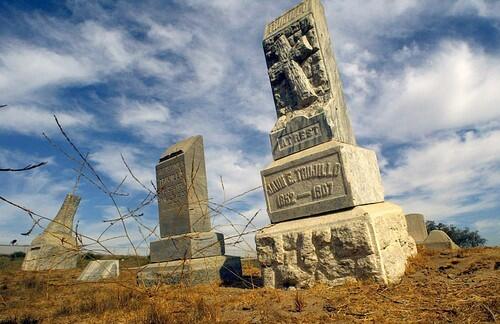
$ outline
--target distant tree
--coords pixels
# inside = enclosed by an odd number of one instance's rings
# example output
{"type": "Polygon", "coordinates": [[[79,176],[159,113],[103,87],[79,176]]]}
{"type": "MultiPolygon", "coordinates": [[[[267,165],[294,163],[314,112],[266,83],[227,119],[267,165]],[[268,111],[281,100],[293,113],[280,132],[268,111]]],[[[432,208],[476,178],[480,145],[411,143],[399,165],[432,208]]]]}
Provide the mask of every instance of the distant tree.
{"type": "Polygon", "coordinates": [[[464,229],[459,228],[454,225],[449,225],[441,223],[436,224],[434,221],[426,221],[427,232],[434,230],[442,230],[458,245],[465,248],[469,247],[473,247],[484,246],[486,242],[486,239],[482,238],[477,231],[471,231],[468,227],[462,228],[464,229]]]}
{"type": "Polygon", "coordinates": [[[24,258],[25,257],[25,253],[20,251],[16,252],[15,252],[10,255],[10,259],[12,260],[20,258],[24,258]]]}

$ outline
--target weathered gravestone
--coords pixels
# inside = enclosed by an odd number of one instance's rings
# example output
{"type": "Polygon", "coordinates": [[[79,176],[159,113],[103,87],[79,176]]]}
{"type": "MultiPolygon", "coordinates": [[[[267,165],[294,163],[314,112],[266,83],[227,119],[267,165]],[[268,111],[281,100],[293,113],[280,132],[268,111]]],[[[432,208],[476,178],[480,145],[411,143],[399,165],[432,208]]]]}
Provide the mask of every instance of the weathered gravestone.
{"type": "Polygon", "coordinates": [[[450,249],[452,250],[459,249],[459,246],[454,243],[453,241],[444,231],[440,230],[432,230],[427,237],[422,243],[425,248],[432,249],[450,249]]]}
{"type": "Polygon", "coordinates": [[[160,233],[161,239],[150,243],[150,253],[151,263],[141,270],[138,274],[138,280],[147,285],[154,284],[159,282],[172,283],[182,282],[192,284],[217,280],[230,281],[241,275],[241,263],[238,257],[225,256],[223,233],[212,232],[208,208],[208,199],[203,140],[202,136],[194,136],[177,143],[166,150],[162,155],[156,167],[158,198],[160,233]]]}
{"type": "Polygon", "coordinates": [[[42,234],[37,237],[33,240],[22,264],[22,269],[26,271],[35,271],[76,268],[79,255],[79,251],[73,229],[73,221],[81,198],[73,194],[68,194],[65,199],[64,202],[55,218],[51,221],[42,234]]]}
{"type": "Polygon", "coordinates": [[[396,282],[404,274],[407,258],[416,253],[415,241],[408,235],[405,217],[400,207],[384,201],[383,189],[375,152],[357,146],[350,124],[343,96],[341,82],[333,54],[323,8],[319,0],[305,0],[266,26],[263,44],[278,120],[270,134],[274,162],[261,172],[268,213],[273,224],[257,233],[256,242],[258,258],[261,263],[264,285],[272,287],[306,287],[318,282],[334,285],[353,279],[374,279],[383,283],[396,282]]]}
{"type": "Polygon", "coordinates": [[[428,235],[424,217],[422,214],[406,214],[406,219],[408,230],[409,235],[414,239],[417,244],[422,244],[428,235]]]}
{"type": "Polygon", "coordinates": [[[89,263],[79,276],[77,280],[82,281],[97,281],[105,279],[110,279],[119,277],[119,260],[94,260],[89,263]]]}

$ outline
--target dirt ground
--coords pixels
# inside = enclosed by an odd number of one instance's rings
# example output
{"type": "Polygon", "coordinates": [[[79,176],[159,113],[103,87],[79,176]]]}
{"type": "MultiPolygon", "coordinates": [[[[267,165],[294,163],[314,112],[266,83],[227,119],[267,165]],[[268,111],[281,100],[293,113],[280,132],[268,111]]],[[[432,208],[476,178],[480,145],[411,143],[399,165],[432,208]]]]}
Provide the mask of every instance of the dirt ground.
{"type": "MultiPolygon", "coordinates": [[[[20,271],[20,260],[0,259],[0,323],[206,323],[211,322],[234,323],[311,323],[344,322],[445,322],[464,323],[493,322],[500,318],[500,248],[482,248],[440,252],[422,251],[409,264],[406,275],[400,284],[388,287],[369,282],[356,283],[337,287],[317,286],[309,290],[285,291],[253,287],[249,284],[242,288],[208,285],[193,287],[169,286],[147,289],[135,285],[135,274],[133,270],[122,270],[119,280],[102,283],[80,283],[76,281],[81,269],[40,273],[28,273],[20,271]]],[[[259,283],[258,270],[247,265],[244,270],[249,282],[259,283]]]]}

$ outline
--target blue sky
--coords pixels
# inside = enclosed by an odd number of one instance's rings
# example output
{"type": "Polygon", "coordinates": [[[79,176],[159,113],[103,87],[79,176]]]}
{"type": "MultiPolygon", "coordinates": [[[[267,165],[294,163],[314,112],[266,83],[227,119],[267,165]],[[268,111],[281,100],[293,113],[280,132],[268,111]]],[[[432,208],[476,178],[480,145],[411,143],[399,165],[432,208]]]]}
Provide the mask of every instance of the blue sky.
{"type": "MultiPolygon", "coordinates": [[[[45,133],[71,153],[51,115],[56,114],[71,137],[83,151],[90,152],[89,158],[110,188],[116,187],[128,173],[121,160],[122,153],[136,175],[147,184],[154,179],[154,165],[165,148],[184,137],[196,134],[204,135],[210,198],[218,202],[260,185],[260,172],[271,160],[268,134],[276,119],[261,43],[264,25],[298,1],[217,0],[129,1],[74,1],[0,1],[0,103],[10,105],[0,111],[0,165],[13,167],[39,161],[49,161],[48,165],[30,172],[0,175],[0,194],[48,217],[55,215],[65,195],[72,188],[78,166],[48,144],[41,134],[45,133]]],[[[377,151],[387,199],[400,204],[407,213],[420,211],[429,219],[477,229],[493,246],[500,243],[500,2],[487,0],[451,1],[410,0],[398,1],[324,0],[326,13],[354,130],[359,144],[377,151]]],[[[117,213],[109,198],[84,179],[78,191],[83,199],[77,215],[80,231],[95,238],[106,226],[103,220],[116,217],[117,213]]],[[[0,235],[5,243],[15,238],[26,244],[33,238],[19,235],[30,227],[30,220],[24,213],[0,203],[0,235]]],[[[268,224],[262,192],[258,190],[229,205],[249,218],[261,209],[254,222],[255,228],[268,224]]],[[[130,195],[117,198],[120,210],[134,207],[145,197],[145,191],[129,176],[120,190],[130,195]]],[[[214,220],[218,230],[230,235],[235,230],[227,224],[226,217],[236,224],[245,223],[240,215],[228,211],[214,220]]],[[[142,222],[149,228],[157,223],[156,204],[143,209],[142,222]]],[[[146,250],[138,225],[130,219],[131,237],[142,252],[146,250]]],[[[126,249],[127,241],[120,236],[105,243],[116,250],[126,249]]],[[[118,223],[104,237],[111,238],[124,235],[118,223]]],[[[238,248],[248,252],[252,245],[250,235],[238,248]]]]}

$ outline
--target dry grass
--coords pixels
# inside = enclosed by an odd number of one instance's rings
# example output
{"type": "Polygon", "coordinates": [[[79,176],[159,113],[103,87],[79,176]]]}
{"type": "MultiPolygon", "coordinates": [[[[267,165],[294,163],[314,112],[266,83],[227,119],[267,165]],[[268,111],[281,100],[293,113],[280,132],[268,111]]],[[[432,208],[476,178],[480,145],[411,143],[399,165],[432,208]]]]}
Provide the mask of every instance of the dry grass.
{"type": "Polygon", "coordinates": [[[441,252],[423,251],[412,260],[401,283],[388,287],[372,283],[352,283],[338,287],[317,286],[309,290],[287,291],[260,288],[252,289],[221,287],[214,285],[205,285],[193,287],[173,286],[163,286],[156,291],[143,289],[135,285],[135,272],[124,270],[118,281],[101,283],[80,283],[75,280],[81,270],[40,273],[24,273],[14,268],[0,271],[0,323],[202,323],[304,323],[347,322],[452,322],[461,323],[492,322],[498,318],[500,309],[500,278],[494,264],[500,261],[500,248],[467,249],[460,252],[441,252]]]}

